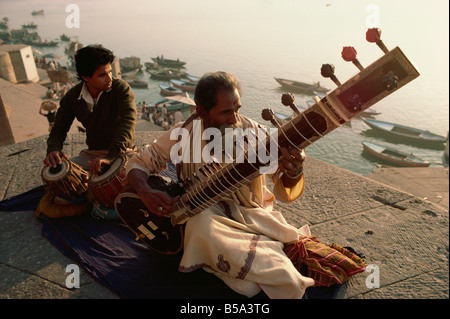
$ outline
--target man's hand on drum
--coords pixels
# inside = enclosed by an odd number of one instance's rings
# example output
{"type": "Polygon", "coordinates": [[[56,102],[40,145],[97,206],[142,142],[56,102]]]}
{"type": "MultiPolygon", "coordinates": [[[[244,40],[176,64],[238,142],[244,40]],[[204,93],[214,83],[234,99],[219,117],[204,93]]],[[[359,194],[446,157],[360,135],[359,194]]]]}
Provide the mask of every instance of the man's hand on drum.
{"type": "Polygon", "coordinates": [[[90,175],[91,176],[98,175],[101,171],[102,166],[106,166],[111,165],[111,161],[107,159],[103,158],[96,158],[93,160],[88,162],[90,169],[89,171],[90,175]]]}
{"type": "Polygon", "coordinates": [[[62,162],[61,158],[69,159],[68,158],[68,157],[64,152],[60,151],[53,151],[48,154],[47,155],[43,162],[44,162],[44,165],[50,167],[55,167],[62,162]]]}

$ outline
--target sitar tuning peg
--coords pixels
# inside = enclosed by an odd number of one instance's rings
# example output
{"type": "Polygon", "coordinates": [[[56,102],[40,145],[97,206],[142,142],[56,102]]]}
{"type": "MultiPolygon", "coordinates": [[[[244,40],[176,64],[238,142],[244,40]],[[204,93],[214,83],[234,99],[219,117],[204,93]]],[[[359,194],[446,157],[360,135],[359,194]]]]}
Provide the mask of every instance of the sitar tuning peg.
{"type": "Polygon", "coordinates": [[[342,86],[340,82],[334,74],[335,67],[331,64],[323,64],[321,68],[321,75],[326,78],[330,78],[338,87],[342,86]]]}
{"type": "Polygon", "coordinates": [[[261,114],[263,119],[266,121],[270,121],[275,127],[279,128],[281,127],[277,121],[276,120],[274,116],[274,114],[272,110],[270,109],[263,109],[261,114]]]}
{"type": "Polygon", "coordinates": [[[297,107],[294,103],[295,97],[290,93],[286,93],[282,95],[281,101],[283,105],[288,106],[298,115],[301,114],[301,113],[297,107]]]}
{"type": "Polygon", "coordinates": [[[360,63],[356,56],[357,56],[357,52],[355,48],[351,46],[345,46],[342,51],[341,54],[343,59],[348,62],[352,62],[360,71],[364,70],[364,68],[360,63]]]}
{"type": "Polygon", "coordinates": [[[376,43],[381,50],[385,53],[388,53],[389,51],[381,39],[381,30],[378,28],[369,28],[366,33],[366,40],[371,43],[376,43]]]}

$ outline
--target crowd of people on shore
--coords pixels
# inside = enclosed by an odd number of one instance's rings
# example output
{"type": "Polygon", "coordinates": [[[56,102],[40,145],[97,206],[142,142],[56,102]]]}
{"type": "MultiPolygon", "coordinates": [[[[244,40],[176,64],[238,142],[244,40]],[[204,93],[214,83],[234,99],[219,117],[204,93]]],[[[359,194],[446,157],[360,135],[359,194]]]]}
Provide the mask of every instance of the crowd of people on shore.
{"type": "Polygon", "coordinates": [[[161,126],[164,130],[168,130],[172,127],[177,123],[182,121],[182,113],[179,109],[174,111],[169,111],[167,110],[169,103],[165,101],[157,103],[154,105],[148,105],[145,101],[137,103],[137,112],[141,114],[139,118],[146,120],[153,124],[161,126]]]}

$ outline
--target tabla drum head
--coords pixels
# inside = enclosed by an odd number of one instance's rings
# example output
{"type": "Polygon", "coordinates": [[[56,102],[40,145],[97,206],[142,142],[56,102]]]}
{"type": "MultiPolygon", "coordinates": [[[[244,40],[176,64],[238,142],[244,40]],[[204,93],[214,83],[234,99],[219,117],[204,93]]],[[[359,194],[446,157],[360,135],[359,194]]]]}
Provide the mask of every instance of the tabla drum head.
{"type": "Polygon", "coordinates": [[[62,159],[62,162],[55,167],[49,167],[47,166],[43,168],[42,172],[42,176],[45,180],[50,181],[56,181],[61,179],[67,175],[70,170],[71,165],[70,164],[66,159],[62,159]]]}
{"type": "Polygon", "coordinates": [[[119,157],[110,165],[108,166],[106,171],[102,173],[102,172],[98,175],[94,175],[90,177],[89,181],[90,183],[94,183],[105,180],[112,176],[117,172],[119,168],[121,168],[123,164],[125,159],[123,157],[119,157]]]}

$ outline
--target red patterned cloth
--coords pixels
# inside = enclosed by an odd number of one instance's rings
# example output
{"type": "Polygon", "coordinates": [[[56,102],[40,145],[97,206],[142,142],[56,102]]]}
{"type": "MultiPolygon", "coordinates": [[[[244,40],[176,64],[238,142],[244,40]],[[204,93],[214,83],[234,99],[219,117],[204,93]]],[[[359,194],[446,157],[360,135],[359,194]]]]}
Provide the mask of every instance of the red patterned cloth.
{"type": "Polygon", "coordinates": [[[299,272],[308,277],[314,279],[316,286],[329,286],[336,283],[340,284],[347,280],[353,275],[365,271],[366,264],[363,259],[346,249],[336,244],[327,245],[319,242],[317,238],[313,236],[305,236],[299,238],[297,243],[285,246],[284,250],[287,255],[299,272]]]}

